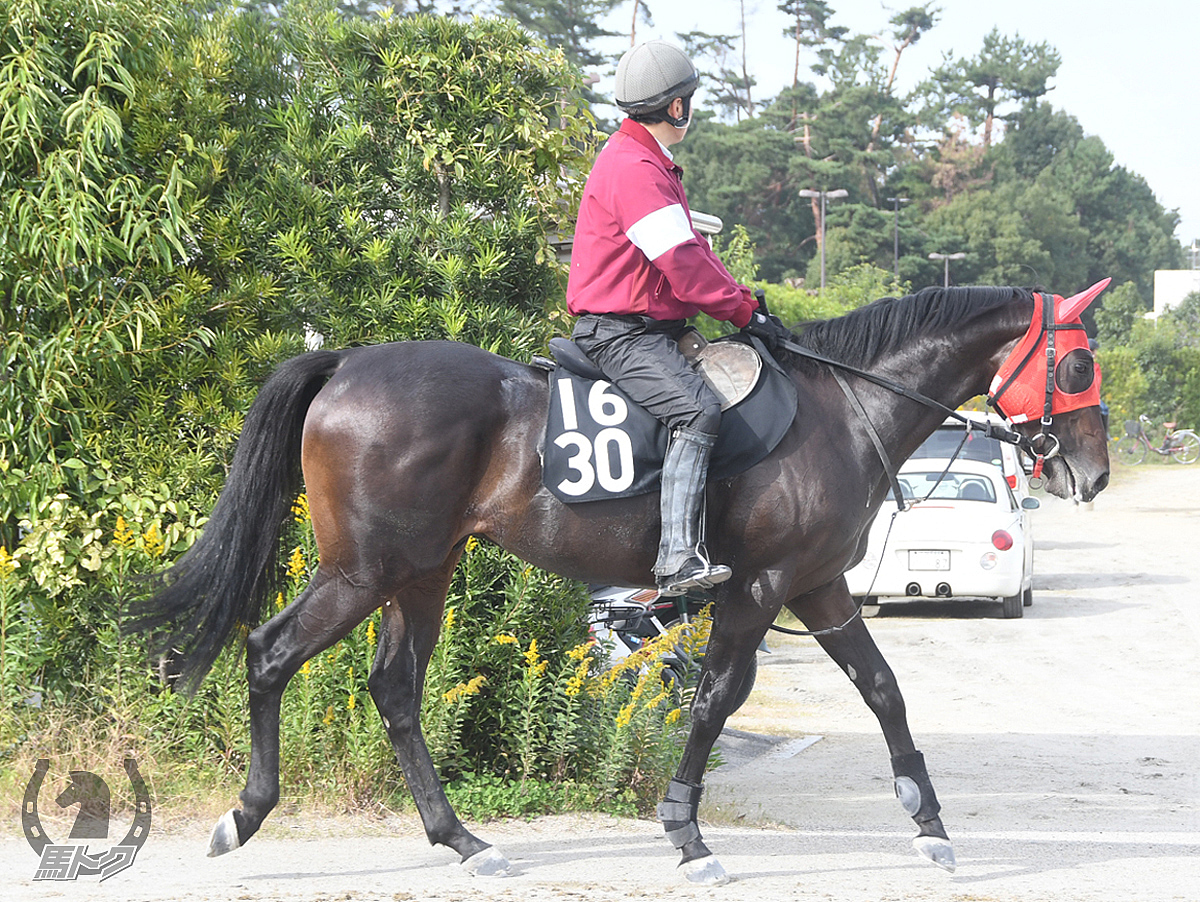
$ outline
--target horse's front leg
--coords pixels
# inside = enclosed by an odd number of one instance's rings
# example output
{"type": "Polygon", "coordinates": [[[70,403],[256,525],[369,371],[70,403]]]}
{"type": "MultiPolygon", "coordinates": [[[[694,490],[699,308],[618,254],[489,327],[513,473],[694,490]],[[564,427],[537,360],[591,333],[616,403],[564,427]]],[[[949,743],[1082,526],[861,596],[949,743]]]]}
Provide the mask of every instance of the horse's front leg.
{"type": "Polygon", "coordinates": [[[712,748],[732,710],[736,696],[751,659],[779,608],[767,610],[753,603],[742,604],[727,598],[715,607],[716,611],[699,682],[691,707],[692,725],[682,758],[658,811],[668,838],[682,854],[681,866],[688,881],[705,885],[720,885],[729,881],[726,872],[704,842],[697,825],[697,813],[703,788],[702,780],[712,748]]]}
{"type": "Polygon", "coordinates": [[[895,677],[860,616],[854,616],[856,607],[842,577],[827,586],[789,602],[788,607],[812,630],[842,627],[816,636],[818,642],[837,665],[847,674],[879,721],[890,753],[897,799],[919,827],[919,835],[912,843],[919,853],[942,868],[953,872],[956,865],[953,849],[939,815],[940,808],[921,753],[915,747],[907,720],[906,707],[895,677]]]}

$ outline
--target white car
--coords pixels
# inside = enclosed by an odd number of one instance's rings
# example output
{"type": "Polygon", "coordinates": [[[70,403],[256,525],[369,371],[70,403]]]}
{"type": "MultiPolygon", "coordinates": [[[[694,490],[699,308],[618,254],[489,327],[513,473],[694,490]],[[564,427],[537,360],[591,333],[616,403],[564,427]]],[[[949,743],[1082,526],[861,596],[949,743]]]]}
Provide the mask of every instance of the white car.
{"type": "Polygon", "coordinates": [[[1028,512],[1040,506],[1036,498],[1019,498],[998,465],[960,458],[955,460],[940,458],[909,459],[900,469],[898,478],[907,508],[898,513],[890,497],[871,526],[865,558],[845,574],[851,594],[871,605],[884,598],[988,597],[1001,599],[1004,618],[1022,617],[1023,607],[1032,604],[1033,540],[1028,512]]]}
{"type": "MultiPolygon", "coordinates": [[[[964,442],[963,437],[966,427],[955,417],[947,417],[934,433],[927,439],[909,459],[928,458],[950,458],[960,446],[959,458],[993,463],[1001,468],[1009,485],[1020,500],[1030,495],[1029,480],[1022,463],[1022,455],[1016,446],[987,436],[983,432],[972,429],[964,442]]],[[[962,415],[973,421],[1001,425],[1005,422],[998,414],[963,411],[962,415]]]]}

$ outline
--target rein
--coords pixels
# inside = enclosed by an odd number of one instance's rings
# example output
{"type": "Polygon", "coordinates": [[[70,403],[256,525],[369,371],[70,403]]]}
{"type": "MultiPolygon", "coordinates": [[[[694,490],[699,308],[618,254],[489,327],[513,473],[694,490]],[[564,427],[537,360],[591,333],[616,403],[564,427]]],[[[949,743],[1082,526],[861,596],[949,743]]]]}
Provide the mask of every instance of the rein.
{"type": "MultiPolygon", "coordinates": [[[[840,371],[845,371],[923,405],[940,411],[964,424],[968,430],[975,429],[989,436],[1016,446],[1036,456],[1029,439],[1015,432],[995,424],[973,421],[938,401],[894,381],[854,366],[825,357],[798,343],[788,340],[779,340],[778,346],[799,356],[827,365],[859,418],[863,423],[882,462],[898,508],[892,515],[892,522],[889,526],[889,535],[897,513],[905,510],[902,491],[899,485],[897,471],[866,411],[840,371]]],[[[769,629],[788,635],[818,637],[840,632],[861,615],[866,595],[852,614],[843,624],[817,630],[799,630],[772,624],[769,629]]],[[[967,437],[964,432],[964,438],[955,454],[956,457],[967,437]]]]}
{"type": "MultiPolygon", "coordinates": [[[[898,473],[865,409],[842,374],[849,373],[922,405],[939,411],[963,424],[967,431],[955,454],[956,458],[972,428],[989,437],[1016,446],[1035,461],[1031,479],[1040,479],[1044,462],[1060,453],[1060,442],[1048,429],[1052,423],[1056,357],[1055,336],[1059,330],[1083,330],[1082,324],[1077,322],[1056,323],[1054,301],[1038,292],[1042,308],[1042,318],[1032,320],[1026,334],[1027,338],[1036,326],[1041,326],[1037,339],[1003,385],[987,396],[987,403],[1001,414],[1008,423],[1012,422],[998,405],[999,398],[1014,382],[1034,356],[1044,335],[1046,340],[1047,369],[1041,431],[1031,439],[1001,425],[973,421],[942,403],[895,381],[852,365],[823,356],[796,342],[785,339],[776,340],[777,346],[799,356],[827,366],[869,435],[888,478],[898,510],[892,514],[892,525],[897,514],[905,509],[898,473]],[[1053,442],[1048,451],[1039,452],[1035,443],[1053,442]]],[[[844,624],[818,630],[797,630],[772,624],[769,629],[790,635],[818,637],[839,632],[860,616],[866,595],[844,624]]],[[[766,313],[765,298],[757,291],[760,308],[766,313]]]]}
{"type": "MultiPolygon", "coordinates": [[[[777,342],[778,347],[805,358],[830,367],[832,374],[858,417],[864,425],[880,459],[890,484],[897,507],[888,530],[889,536],[897,514],[906,510],[898,478],[898,470],[892,462],[880,437],[865,409],[840,371],[849,373],[927,407],[940,411],[964,424],[966,428],[963,439],[955,453],[956,458],[972,428],[990,437],[1016,446],[1036,460],[1035,473],[1040,475],[1043,459],[1058,452],[1057,442],[1049,455],[1041,455],[1034,449],[1032,441],[1019,433],[996,424],[973,421],[942,403],[895,381],[852,365],[823,356],[793,341],[784,339],[777,342]]],[[[843,624],[816,630],[799,630],[772,624],[768,627],[773,631],[796,636],[819,637],[840,632],[861,615],[866,594],[853,613],[843,624]]],[[[1048,418],[1053,386],[1053,375],[1048,378],[1046,413],[1048,418]]],[[[1019,368],[1023,368],[1028,361],[1028,355],[1019,368]]]]}
{"type": "MultiPolygon", "coordinates": [[[[965,425],[968,430],[974,429],[1000,441],[1016,446],[1037,460],[1043,460],[1057,452],[1057,441],[1050,455],[1040,455],[1033,446],[1033,440],[997,424],[973,421],[942,403],[899,383],[871,372],[821,355],[804,346],[789,340],[781,340],[778,346],[797,355],[831,367],[835,378],[850,402],[857,415],[864,423],[883,465],[892,488],[899,509],[904,510],[898,483],[897,471],[883,447],[882,441],[862,406],[838,371],[845,371],[927,407],[935,409],[965,425]]],[[[1051,376],[1050,391],[1054,387],[1051,376]]]]}

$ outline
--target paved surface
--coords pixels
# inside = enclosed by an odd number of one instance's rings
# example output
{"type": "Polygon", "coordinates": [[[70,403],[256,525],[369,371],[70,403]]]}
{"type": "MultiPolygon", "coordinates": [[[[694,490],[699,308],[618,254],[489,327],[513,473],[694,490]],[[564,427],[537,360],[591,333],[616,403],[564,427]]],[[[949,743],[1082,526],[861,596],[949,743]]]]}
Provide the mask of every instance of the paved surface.
{"type": "Polygon", "coordinates": [[[1089,511],[1051,499],[1035,515],[1037,555],[1034,604],[1020,620],[1002,620],[998,603],[930,602],[883,608],[870,626],[905,690],[913,732],[924,752],[958,856],[958,872],[949,875],[918,859],[909,846],[914,829],[893,798],[887,756],[878,726],[853,689],[812,640],[771,636],[772,654],[761,656],[758,687],[722,742],[725,765],[708,777],[704,832],[734,881],[716,890],[686,885],[675,871],[675,858],[656,823],[600,817],[561,817],[483,825],[477,829],[509,854],[517,874],[504,880],[472,879],[455,868],[451,852],[429,848],[414,818],[324,820],[303,814],[277,815],[246,848],[214,860],[203,857],[208,824],[187,824],[153,832],[132,868],[106,882],[33,882],[36,859],[12,823],[0,836],[0,900],[429,900],[681,899],[978,902],[1192,902],[1200,898],[1200,579],[1196,574],[1200,533],[1200,467],[1158,466],[1122,473],[1089,511]]]}

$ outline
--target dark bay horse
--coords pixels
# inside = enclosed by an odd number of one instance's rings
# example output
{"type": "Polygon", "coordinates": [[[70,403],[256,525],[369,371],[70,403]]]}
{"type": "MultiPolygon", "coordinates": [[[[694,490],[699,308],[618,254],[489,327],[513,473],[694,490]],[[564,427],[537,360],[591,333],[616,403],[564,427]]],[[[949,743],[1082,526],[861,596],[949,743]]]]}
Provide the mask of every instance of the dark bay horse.
{"type": "MultiPolygon", "coordinates": [[[[284,687],[305,661],[337,642],[381,606],[382,624],[369,687],[431,841],[452,847],[472,873],[504,874],[509,866],[500,853],[465,829],[446,800],[418,722],[425,671],[436,641],[452,572],[470,535],[485,537],[540,568],[590,582],[649,587],[659,531],[657,495],[573,505],[558,502],[541,484],[539,451],[549,400],[547,372],[458,343],[414,342],[305,354],[282,364],[262,389],[246,419],[227,484],[198,543],[165,576],[161,590],[133,610],[133,623],[170,652],[183,687],[196,686],[235,629],[255,625],[273,593],[280,528],[304,479],[321,558],[315,577],[293,604],[250,632],[246,641],[252,750],[242,807],[224,814],[213,831],[209,855],[231,851],[250,840],[279,798],[279,708],[284,687]]],[[[857,612],[841,575],[863,555],[869,525],[885,500],[889,482],[869,429],[825,364],[782,353],[800,398],[797,419],[781,444],[755,468],[708,487],[709,546],[714,558],[733,566],[733,579],[715,589],[715,617],[685,749],[658,814],[692,881],[715,884],[728,879],[699,834],[696,818],[704,769],[751,656],[785,605],[811,629],[835,628],[817,640],[858,689],[882,726],[901,804],[918,826],[917,850],[949,870],[955,858],[922,757],[915,747],[895,678],[857,612]]],[[[956,288],[882,300],[840,318],[812,325],[796,336],[808,349],[898,382],[951,408],[987,391],[994,375],[1037,326],[1041,297],[1026,289],[956,288]]],[[[1015,429],[1046,446],[1045,485],[1055,495],[1090,500],[1108,481],[1107,443],[1098,408],[1089,405],[1020,424],[1015,429]]],[[[891,461],[902,462],[943,421],[943,412],[851,375],[845,376],[891,461]]],[[[1075,320],[1091,296],[1058,301],[1059,319],[1075,320]]],[[[1028,366],[1050,396],[1045,355],[1034,354],[1028,366]]],[[[1076,382],[1090,374],[1090,357],[1071,361],[1076,382]]]]}

